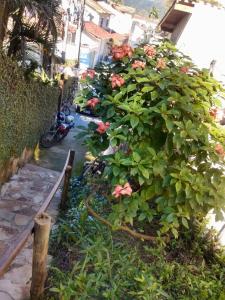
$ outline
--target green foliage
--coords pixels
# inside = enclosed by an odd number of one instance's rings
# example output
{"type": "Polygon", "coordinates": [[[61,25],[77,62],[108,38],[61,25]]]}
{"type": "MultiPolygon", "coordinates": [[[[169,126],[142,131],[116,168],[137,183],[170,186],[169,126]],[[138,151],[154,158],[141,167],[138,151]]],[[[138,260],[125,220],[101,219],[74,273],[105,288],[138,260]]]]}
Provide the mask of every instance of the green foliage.
{"type": "Polygon", "coordinates": [[[224,198],[225,188],[225,166],[223,157],[216,153],[215,148],[218,143],[224,144],[225,133],[221,126],[217,124],[210,114],[210,108],[219,104],[224,91],[221,85],[209,75],[208,70],[199,70],[188,57],[179,52],[168,41],[155,45],[156,55],[150,58],[144,51],[144,45],[135,49],[131,58],[126,57],[108,66],[102,66],[96,69],[97,74],[93,80],[89,78],[80,100],[84,107],[88,99],[97,96],[101,101],[96,107],[96,113],[102,118],[103,122],[110,122],[110,129],[104,134],[100,135],[96,130],[96,125],[91,124],[88,129],[87,144],[94,155],[111,145],[117,152],[104,158],[108,164],[104,177],[113,187],[130,182],[133,192],[132,197],[123,197],[112,205],[111,221],[115,224],[128,223],[132,224],[137,221],[151,224],[154,219],[160,224],[160,233],[164,234],[170,230],[176,238],[180,227],[189,227],[191,218],[203,218],[213,207],[218,214],[225,204],[224,198]],[[119,74],[126,81],[121,87],[112,88],[110,79],[113,74],[119,74]],[[132,68],[132,63],[137,60],[146,63],[145,69],[132,68]]]}
{"type": "MultiPolygon", "coordinates": [[[[83,300],[89,299],[130,300],[162,300],[166,299],[187,300],[214,300],[225,300],[225,289],[224,285],[225,273],[223,262],[219,259],[215,259],[214,263],[209,263],[203,259],[204,254],[208,251],[210,243],[203,240],[203,235],[199,232],[189,245],[179,245],[180,241],[172,243],[170,248],[164,247],[163,242],[151,247],[143,243],[128,239],[122,235],[116,233],[112,235],[111,231],[88,215],[83,202],[92,188],[74,179],[72,183],[72,198],[69,210],[65,215],[61,217],[53,234],[50,248],[53,252],[55,257],[48,282],[51,287],[44,299],[83,300]],[[196,245],[196,250],[192,250],[192,245],[196,245]]],[[[92,205],[97,212],[105,215],[107,208],[107,201],[102,196],[96,195],[92,205]]]]}
{"type": "Polygon", "coordinates": [[[45,85],[38,81],[25,80],[22,70],[18,66],[16,62],[2,54],[0,54],[0,116],[1,122],[0,141],[0,164],[12,157],[19,157],[25,147],[32,148],[37,144],[40,136],[49,125],[52,120],[53,114],[56,110],[58,97],[58,93],[57,89],[47,85],[45,85]]]}

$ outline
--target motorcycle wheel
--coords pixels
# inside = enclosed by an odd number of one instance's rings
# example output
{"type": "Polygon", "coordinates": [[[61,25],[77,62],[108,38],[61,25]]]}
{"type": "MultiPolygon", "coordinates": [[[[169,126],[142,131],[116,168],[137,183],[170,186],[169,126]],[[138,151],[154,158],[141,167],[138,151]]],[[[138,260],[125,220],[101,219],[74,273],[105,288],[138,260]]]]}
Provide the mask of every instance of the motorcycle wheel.
{"type": "Polygon", "coordinates": [[[70,130],[66,130],[64,131],[66,132],[62,133],[57,132],[56,137],[56,141],[59,142],[61,141],[68,135],[69,131],[70,130]]]}
{"type": "Polygon", "coordinates": [[[55,144],[56,140],[56,132],[54,131],[50,131],[45,133],[41,136],[40,141],[40,143],[41,147],[45,148],[49,148],[53,146],[55,144]]]}

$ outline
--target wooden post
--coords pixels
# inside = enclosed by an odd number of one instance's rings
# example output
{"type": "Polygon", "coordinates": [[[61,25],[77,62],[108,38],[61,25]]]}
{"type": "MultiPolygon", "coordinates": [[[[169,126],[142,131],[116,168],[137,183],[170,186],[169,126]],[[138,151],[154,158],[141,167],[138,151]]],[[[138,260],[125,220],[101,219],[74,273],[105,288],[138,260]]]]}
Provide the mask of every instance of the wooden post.
{"type": "Polygon", "coordinates": [[[51,223],[51,217],[46,213],[41,213],[34,219],[35,223],[34,230],[34,237],[33,252],[32,275],[31,290],[30,292],[31,300],[36,300],[40,299],[44,291],[44,286],[47,274],[47,260],[48,248],[49,238],[51,223]]]}
{"type": "Polygon", "coordinates": [[[66,167],[64,179],[63,189],[61,199],[60,207],[61,209],[65,209],[67,204],[68,197],[68,193],[69,185],[72,174],[72,169],[75,156],[75,152],[74,150],[70,150],[70,153],[67,167],[66,167]]]}
{"type": "Polygon", "coordinates": [[[66,168],[64,179],[63,189],[61,198],[61,202],[60,207],[61,209],[65,209],[66,207],[68,196],[68,192],[70,179],[72,174],[72,166],[68,165],[66,168]]]}
{"type": "Polygon", "coordinates": [[[70,153],[68,165],[72,167],[73,167],[73,164],[75,156],[75,151],[74,150],[70,150],[70,153]]]}

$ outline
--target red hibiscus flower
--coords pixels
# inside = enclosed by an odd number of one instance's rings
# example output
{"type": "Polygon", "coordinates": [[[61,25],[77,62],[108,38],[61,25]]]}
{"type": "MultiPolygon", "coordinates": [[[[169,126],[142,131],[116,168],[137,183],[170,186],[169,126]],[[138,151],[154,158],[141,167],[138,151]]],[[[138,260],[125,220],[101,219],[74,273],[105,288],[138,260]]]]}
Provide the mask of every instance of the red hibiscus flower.
{"type": "Polygon", "coordinates": [[[86,77],[92,78],[90,79],[94,79],[95,74],[95,70],[91,69],[87,69],[89,70],[83,72],[81,76],[81,78],[84,80],[88,78],[86,77]]]}
{"type": "Polygon", "coordinates": [[[112,194],[114,196],[116,197],[114,198],[117,198],[124,195],[131,196],[132,192],[132,189],[129,183],[127,183],[123,186],[119,185],[118,184],[115,188],[112,194]]]}
{"type": "Polygon", "coordinates": [[[127,56],[130,57],[131,57],[133,53],[133,49],[128,45],[123,45],[121,46],[113,46],[111,51],[112,53],[113,59],[115,60],[119,60],[127,56]]]}
{"type": "Polygon", "coordinates": [[[86,105],[89,107],[94,108],[95,108],[95,107],[99,102],[100,104],[100,100],[97,98],[93,98],[88,100],[86,105]]]}
{"type": "Polygon", "coordinates": [[[183,66],[180,68],[180,72],[186,74],[188,73],[189,69],[187,66],[183,66]]]}
{"type": "Polygon", "coordinates": [[[225,152],[223,146],[221,144],[217,144],[215,147],[215,150],[218,155],[224,156],[225,154],[225,152]]]}
{"type": "Polygon", "coordinates": [[[124,52],[126,53],[126,56],[131,57],[133,53],[133,50],[131,46],[127,45],[123,45],[124,52]]]}
{"type": "Polygon", "coordinates": [[[133,69],[140,68],[144,69],[146,65],[146,63],[142,61],[137,60],[136,59],[132,65],[132,67],[133,69]]]}
{"type": "Polygon", "coordinates": [[[111,78],[111,82],[112,88],[119,87],[121,87],[125,82],[125,81],[120,75],[114,74],[113,74],[111,78]]]}
{"type": "Polygon", "coordinates": [[[148,57],[153,58],[156,54],[156,50],[153,46],[147,45],[145,46],[144,47],[144,51],[148,57]]]}
{"type": "Polygon", "coordinates": [[[211,115],[214,119],[215,118],[217,117],[218,109],[216,107],[212,107],[209,111],[210,117],[211,115]]]}
{"type": "Polygon", "coordinates": [[[110,123],[109,122],[103,123],[104,122],[99,122],[98,124],[98,128],[96,130],[98,133],[103,134],[105,133],[110,126],[110,123]]]}
{"type": "Polygon", "coordinates": [[[162,58],[161,58],[157,60],[157,63],[156,68],[159,69],[165,69],[166,67],[166,63],[164,59],[162,58]]]}

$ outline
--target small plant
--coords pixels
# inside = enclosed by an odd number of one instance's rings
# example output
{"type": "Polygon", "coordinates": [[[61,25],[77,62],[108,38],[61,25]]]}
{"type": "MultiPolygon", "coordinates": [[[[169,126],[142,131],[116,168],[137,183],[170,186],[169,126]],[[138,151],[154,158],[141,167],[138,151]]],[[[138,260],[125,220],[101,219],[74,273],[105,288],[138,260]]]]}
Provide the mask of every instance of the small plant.
{"type": "MultiPolygon", "coordinates": [[[[224,282],[225,278],[225,271],[220,252],[216,250],[216,256],[210,255],[214,260],[204,260],[204,255],[209,252],[210,242],[199,228],[196,232],[196,237],[188,246],[183,244],[182,239],[172,241],[168,247],[161,241],[154,245],[146,244],[123,235],[116,232],[112,233],[109,229],[88,215],[83,201],[93,188],[91,184],[85,182],[81,182],[75,178],[72,182],[72,195],[68,212],[60,217],[57,227],[52,236],[51,249],[55,255],[49,280],[50,290],[44,299],[83,300],[89,299],[128,300],[175,300],[192,300],[225,300],[224,282]],[[193,243],[197,245],[201,254],[197,252],[193,243]]],[[[109,205],[106,199],[100,195],[95,194],[92,206],[98,213],[104,216],[109,205]]]]}
{"type": "Polygon", "coordinates": [[[189,58],[178,51],[168,41],[153,45],[142,45],[134,49],[127,46],[113,47],[112,52],[114,60],[110,66],[101,65],[93,71],[90,76],[85,76],[83,82],[84,88],[81,95],[78,99],[83,106],[89,105],[90,99],[97,98],[93,109],[102,119],[102,123],[98,125],[91,123],[87,132],[87,144],[93,155],[101,156],[100,152],[111,146],[115,153],[104,157],[107,162],[107,166],[103,178],[112,184],[108,197],[112,207],[112,211],[109,218],[114,225],[128,224],[132,227],[134,223],[151,225],[156,220],[159,226],[158,234],[164,234],[170,230],[176,238],[181,227],[189,228],[191,223],[195,218],[202,219],[212,208],[220,219],[221,211],[224,207],[225,202],[224,198],[225,188],[224,140],[225,136],[224,129],[216,123],[212,112],[212,108],[219,105],[221,97],[225,94],[222,86],[210,76],[208,71],[198,69],[189,58]],[[131,187],[132,193],[117,196],[115,189],[128,183],[131,187]],[[104,125],[104,130],[99,131],[99,127],[104,125]]]}

